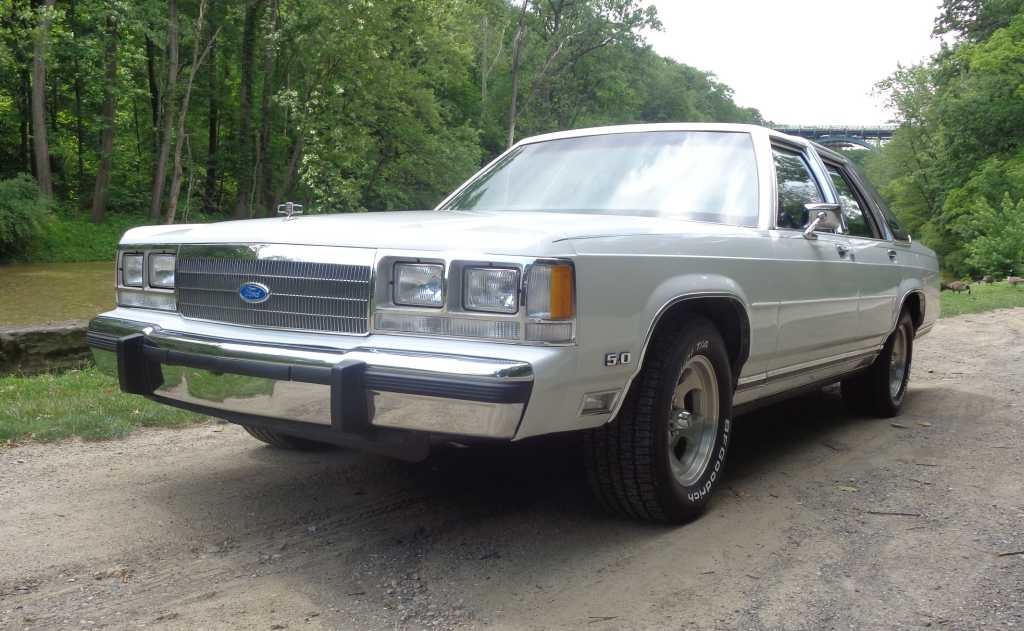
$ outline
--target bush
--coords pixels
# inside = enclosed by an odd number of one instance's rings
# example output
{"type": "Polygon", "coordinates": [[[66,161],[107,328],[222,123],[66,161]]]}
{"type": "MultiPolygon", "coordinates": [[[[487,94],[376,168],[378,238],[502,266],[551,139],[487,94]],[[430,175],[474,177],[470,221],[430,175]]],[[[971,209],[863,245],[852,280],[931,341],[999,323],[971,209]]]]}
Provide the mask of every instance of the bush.
{"type": "Polygon", "coordinates": [[[1024,199],[1014,203],[1007,194],[998,211],[987,205],[978,209],[973,218],[973,223],[977,228],[978,234],[966,245],[967,263],[982,273],[998,276],[1020,274],[1024,269],[1024,199]]]}
{"type": "Polygon", "coordinates": [[[43,230],[50,218],[48,202],[40,195],[35,180],[28,175],[20,174],[13,178],[0,181],[0,260],[14,258],[28,246],[43,230]]]}
{"type": "Polygon", "coordinates": [[[76,216],[58,213],[17,257],[18,261],[47,263],[56,262],[79,262],[113,260],[118,242],[125,231],[131,228],[149,223],[147,217],[140,215],[108,215],[101,224],[93,224],[86,216],[76,216]]]}
{"type": "MultiPolygon", "coordinates": [[[[119,240],[126,231],[132,228],[152,224],[145,213],[120,214],[108,213],[101,224],[93,224],[87,216],[65,208],[57,208],[41,232],[29,243],[8,259],[17,262],[34,262],[43,263],[109,261],[113,259],[119,240]]],[[[222,217],[212,217],[193,211],[189,216],[189,221],[195,223],[205,223],[222,217]]]]}

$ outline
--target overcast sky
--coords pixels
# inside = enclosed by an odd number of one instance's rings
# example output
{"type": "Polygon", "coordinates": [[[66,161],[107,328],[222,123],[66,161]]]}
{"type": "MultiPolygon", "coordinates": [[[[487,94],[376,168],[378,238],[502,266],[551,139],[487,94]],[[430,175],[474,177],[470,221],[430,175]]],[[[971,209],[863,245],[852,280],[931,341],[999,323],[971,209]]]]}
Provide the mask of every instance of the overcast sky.
{"type": "Polygon", "coordinates": [[[938,50],[939,43],[929,37],[940,0],[653,0],[665,29],[648,37],[657,52],[716,75],[734,90],[737,104],[758,108],[766,119],[784,124],[869,124],[883,122],[890,118],[878,97],[871,94],[873,85],[894,71],[898,63],[908,64],[918,62],[938,50]]]}

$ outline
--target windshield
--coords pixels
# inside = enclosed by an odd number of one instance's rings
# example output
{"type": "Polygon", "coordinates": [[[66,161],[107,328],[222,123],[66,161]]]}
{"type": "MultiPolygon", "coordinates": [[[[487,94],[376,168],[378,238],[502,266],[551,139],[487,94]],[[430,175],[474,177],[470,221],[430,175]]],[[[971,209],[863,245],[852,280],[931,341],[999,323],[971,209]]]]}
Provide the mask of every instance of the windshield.
{"type": "Polygon", "coordinates": [[[666,131],[612,134],[561,139],[524,145],[508,153],[451,199],[442,209],[449,210],[527,211],[574,212],[669,217],[750,226],[757,226],[757,172],[752,138],[747,132],[666,131]]]}

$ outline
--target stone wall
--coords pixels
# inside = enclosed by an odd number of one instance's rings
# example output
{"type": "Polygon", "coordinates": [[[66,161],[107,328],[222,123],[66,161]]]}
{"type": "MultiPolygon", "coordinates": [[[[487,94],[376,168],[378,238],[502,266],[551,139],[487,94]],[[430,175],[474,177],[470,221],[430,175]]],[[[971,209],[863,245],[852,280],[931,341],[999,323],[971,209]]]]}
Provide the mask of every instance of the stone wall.
{"type": "Polygon", "coordinates": [[[30,374],[81,367],[90,361],[91,357],[86,340],[87,321],[72,321],[30,327],[0,328],[0,375],[11,374],[30,374]]]}

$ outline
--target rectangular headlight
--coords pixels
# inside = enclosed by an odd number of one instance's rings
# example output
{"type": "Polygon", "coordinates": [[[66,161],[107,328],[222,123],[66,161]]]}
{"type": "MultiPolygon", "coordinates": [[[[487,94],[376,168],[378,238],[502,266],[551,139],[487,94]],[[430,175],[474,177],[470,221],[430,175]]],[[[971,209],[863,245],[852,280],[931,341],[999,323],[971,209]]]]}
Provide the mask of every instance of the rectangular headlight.
{"type": "Polygon", "coordinates": [[[122,285],[133,287],[142,287],[143,283],[144,261],[144,254],[125,254],[122,258],[122,285]]]}
{"type": "Polygon", "coordinates": [[[394,267],[394,303],[398,305],[409,306],[439,308],[443,306],[444,292],[444,273],[443,266],[438,264],[418,264],[396,263],[394,267]]]}
{"type": "Polygon", "coordinates": [[[463,287],[463,307],[468,310],[495,313],[514,314],[518,312],[519,280],[519,270],[503,268],[475,268],[471,267],[465,269],[463,287]]]}
{"type": "Polygon", "coordinates": [[[151,287],[166,289],[173,289],[175,285],[175,255],[171,254],[150,254],[149,259],[149,283],[151,287]]]}

